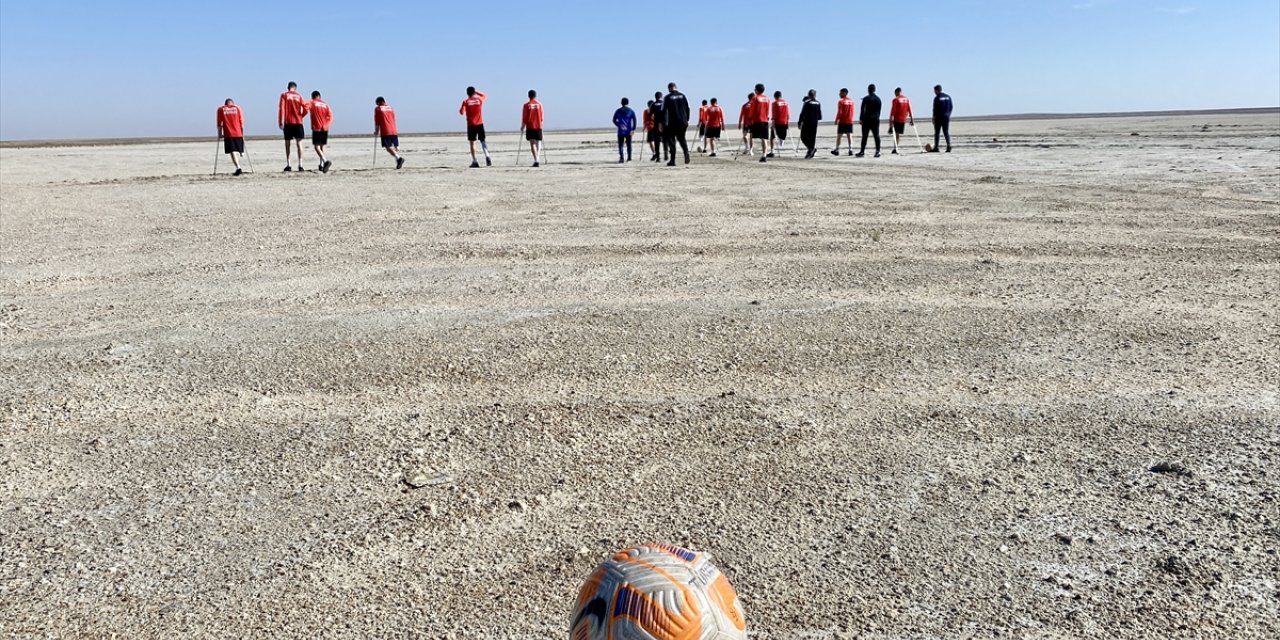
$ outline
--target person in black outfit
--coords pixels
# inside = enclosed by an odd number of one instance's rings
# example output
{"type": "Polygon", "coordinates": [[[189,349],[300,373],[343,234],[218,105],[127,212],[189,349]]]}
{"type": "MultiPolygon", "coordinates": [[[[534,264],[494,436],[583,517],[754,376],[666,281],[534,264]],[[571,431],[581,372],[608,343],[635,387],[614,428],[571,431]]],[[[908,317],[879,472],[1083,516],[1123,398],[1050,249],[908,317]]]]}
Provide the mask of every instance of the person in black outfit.
{"type": "Polygon", "coordinates": [[[690,117],[690,109],[686,96],[677,89],[676,83],[671,82],[668,86],[669,93],[663,98],[663,104],[661,112],[664,119],[664,131],[666,143],[670,159],[666,166],[676,166],[675,146],[678,142],[683,154],[685,164],[690,164],[690,156],[686,139],[686,134],[690,117]]]}
{"type": "Polygon", "coordinates": [[[821,104],[816,97],[816,90],[811,89],[803,100],[803,105],[797,123],[800,129],[800,137],[807,150],[805,159],[812,159],[816,153],[816,144],[818,125],[822,118],[821,104]]]}
{"type": "Polygon", "coordinates": [[[651,160],[655,162],[659,160],[659,155],[658,148],[661,148],[663,161],[667,160],[667,148],[664,142],[664,138],[665,134],[663,130],[664,117],[662,112],[663,106],[663,95],[660,91],[656,91],[650,108],[653,124],[653,128],[650,134],[653,142],[657,143],[654,148],[654,154],[651,160]]]}
{"type": "Polygon", "coordinates": [[[861,147],[859,153],[855,157],[864,157],[868,139],[868,134],[873,134],[875,142],[875,157],[880,157],[881,144],[879,128],[882,105],[881,101],[875,92],[877,87],[871,83],[868,87],[868,95],[863,97],[859,119],[862,130],[861,147]]]}
{"type": "Polygon", "coordinates": [[[947,94],[942,92],[942,85],[935,85],[934,89],[935,93],[933,104],[932,118],[935,131],[935,139],[932,149],[933,153],[939,151],[939,133],[945,135],[946,145],[946,151],[951,153],[951,147],[949,125],[952,112],[952,98],[947,94]]]}

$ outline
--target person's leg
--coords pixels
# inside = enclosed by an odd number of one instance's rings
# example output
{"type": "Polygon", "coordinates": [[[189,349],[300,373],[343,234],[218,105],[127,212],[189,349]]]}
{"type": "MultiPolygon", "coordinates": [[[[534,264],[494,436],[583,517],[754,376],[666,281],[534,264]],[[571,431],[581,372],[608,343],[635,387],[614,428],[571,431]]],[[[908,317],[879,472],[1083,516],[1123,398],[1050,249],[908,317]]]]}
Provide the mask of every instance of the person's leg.
{"type": "Polygon", "coordinates": [[[469,147],[470,155],[474,163],[478,164],[478,161],[476,151],[476,139],[469,139],[469,147]]]}
{"type": "Polygon", "coordinates": [[[292,164],[291,156],[292,152],[291,141],[286,137],[284,143],[286,154],[286,164],[285,171],[291,170],[291,162],[292,164]]]}
{"type": "Polygon", "coordinates": [[[875,143],[875,152],[876,156],[879,156],[881,152],[881,138],[879,130],[879,121],[872,123],[871,130],[875,143]]]}
{"type": "Polygon", "coordinates": [[[233,164],[237,170],[241,169],[240,159],[240,155],[237,151],[233,151],[229,154],[233,164]]]}
{"type": "Polygon", "coordinates": [[[857,155],[862,156],[865,152],[867,143],[870,132],[870,127],[868,123],[864,122],[860,122],[861,132],[861,140],[860,149],[857,155]]]}
{"type": "Polygon", "coordinates": [[[681,148],[686,165],[690,162],[690,154],[687,142],[687,129],[680,129],[678,136],[678,142],[681,148]]]}
{"type": "Polygon", "coordinates": [[[949,127],[949,119],[942,122],[942,130],[945,137],[947,151],[949,152],[951,149],[951,145],[949,127]]]}
{"type": "Polygon", "coordinates": [[[934,120],[933,124],[935,130],[933,148],[936,152],[939,148],[941,129],[942,125],[940,121],[934,120]]]}
{"type": "Polygon", "coordinates": [[[391,157],[395,158],[399,158],[398,147],[386,146],[384,148],[391,157]]]}

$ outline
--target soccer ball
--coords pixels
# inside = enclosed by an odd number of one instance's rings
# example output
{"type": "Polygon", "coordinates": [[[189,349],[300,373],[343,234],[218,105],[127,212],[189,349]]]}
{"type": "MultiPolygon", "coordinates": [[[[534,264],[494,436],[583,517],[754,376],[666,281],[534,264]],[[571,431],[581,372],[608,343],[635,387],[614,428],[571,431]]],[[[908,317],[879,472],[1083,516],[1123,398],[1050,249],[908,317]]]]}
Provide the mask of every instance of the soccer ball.
{"type": "Polygon", "coordinates": [[[712,564],[709,555],[666,544],[645,544],[622,550],[601,564],[586,580],[580,590],[571,621],[569,640],[746,640],[745,618],[736,593],[726,577],[712,564]]]}

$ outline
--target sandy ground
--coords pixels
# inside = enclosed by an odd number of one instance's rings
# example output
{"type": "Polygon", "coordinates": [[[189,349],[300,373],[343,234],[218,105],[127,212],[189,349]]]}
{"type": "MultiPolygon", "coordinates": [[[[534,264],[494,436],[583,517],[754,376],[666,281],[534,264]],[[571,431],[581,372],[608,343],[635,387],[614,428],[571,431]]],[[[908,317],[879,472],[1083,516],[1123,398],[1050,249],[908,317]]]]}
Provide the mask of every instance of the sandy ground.
{"type": "Polygon", "coordinates": [[[407,169],[397,172],[362,139],[336,142],[334,173],[281,174],[281,143],[250,142],[256,175],[211,178],[213,143],[0,150],[0,633],[7,636],[563,638],[578,582],[607,553],[634,542],[669,541],[711,552],[742,594],[753,638],[1089,637],[1102,638],[1274,638],[1280,621],[1280,115],[958,123],[955,153],[759,163],[699,157],[675,170],[645,162],[616,166],[608,134],[551,135],[548,167],[514,167],[515,136],[494,136],[495,167],[469,171],[459,136],[405,138],[407,169]],[[405,474],[438,482],[410,489],[405,474]]]}

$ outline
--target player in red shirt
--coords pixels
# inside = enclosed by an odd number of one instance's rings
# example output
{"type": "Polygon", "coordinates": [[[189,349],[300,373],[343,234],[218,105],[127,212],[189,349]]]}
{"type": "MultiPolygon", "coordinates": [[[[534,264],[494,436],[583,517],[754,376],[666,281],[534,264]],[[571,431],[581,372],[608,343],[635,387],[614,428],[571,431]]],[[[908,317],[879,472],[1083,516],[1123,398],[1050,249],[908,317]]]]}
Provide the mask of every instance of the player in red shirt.
{"type": "Polygon", "coordinates": [[[302,141],[305,137],[303,126],[304,119],[307,114],[307,102],[297,90],[297,83],[290,81],[287,86],[287,91],[280,95],[278,111],[278,126],[283,132],[285,141],[286,161],[285,172],[291,171],[291,140],[296,147],[298,158],[298,170],[302,172],[302,141]]]}
{"type": "Polygon", "coordinates": [[[709,108],[708,101],[702,100],[698,113],[698,126],[697,135],[698,139],[697,144],[698,144],[697,151],[700,153],[704,152],[706,129],[706,114],[709,108]]]}
{"type": "Polygon", "coordinates": [[[647,102],[647,108],[643,111],[642,118],[643,124],[646,134],[645,139],[649,146],[652,153],[651,161],[657,162],[659,158],[660,132],[659,125],[657,120],[658,110],[655,105],[655,101],[651,100],[647,102]]]}
{"type": "Polygon", "coordinates": [[[890,119],[892,129],[894,136],[894,147],[891,153],[898,154],[898,143],[901,136],[905,131],[905,127],[908,122],[914,127],[914,120],[909,99],[902,92],[902,88],[896,88],[891,104],[890,119]]]}
{"type": "Polygon", "coordinates": [[[752,103],[755,95],[749,93],[746,100],[740,110],[740,115],[738,123],[741,135],[742,152],[753,156],[751,133],[750,128],[753,123],[753,118],[752,103]]]}
{"type": "MultiPolygon", "coordinates": [[[[776,139],[781,142],[781,146],[785,149],[789,126],[789,120],[790,114],[788,102],[784,99],[781,91],[775,91],[774,96],[772,116],[773,118],[773,132],[776,139]]],[[[778,144],[772,144],[775,151],[777,151],[778,144]]]]}
{"type": "Polygon", "coordinates": [[[529,142],[531,154],[533,155],[533,167],[539,167],[543,135],[543,123],[544,111],[543,106],[536,98],[537,92],[531,89],[528,93],[529,99],[523,106],[521,130],[525,138],[529,142]]]}
{"type": "Polygon", "coordinates": [[[759,162],[767,162],[767,157],[774,156],[770,146],[770,132],[771,102],[765,91],[765,86],[758,83],[755,87],[755,92],[751,99],[751,122],[750,129],[752,138],[760,141],[762,150],[759,162]]]}
{"type": "Polygon", "coordinates": [[[837,128],[837,135],[836,146],[831,153],[835,156],[839,156],[839,147],[841,136],[846,136],[848,143],[848,155],[854,155],[852,148],[852,139],[854,122],[855,102],[849,95],[848,88],[842,88],[839,92],[840,98],[837,104],[837,111],[835,120],[837,128]]]}
{"type": "Polygon", "coordinates": [[[325,155],[325,150],[327,146],[328,134],[332,119],[332,111],[328,104],[322,100],[320,92],[313,90],[308,107],[312,132],[312,141],[313,147],[320,160],[319,171],[326,173],[332,165],[325,155]]]}
{"type": "Polygon", "coordinates": [[[725,124],[724,109],[719,106],[717,98],[712,98],[706,113],[706,143],[709,153],[709,157],[716,157],[717,153],[718,142],[725,124]]]}
{"type": "Polygon", "coordinates": [[[244,154],[243,112],[229,97],[218,110],[216,119],[218,135],[223,139],[224,152],[230,156],[233,163],[236,168],[233,175],[238,176],[243,174],[240,162],[240,156],[244,154]]]}
{"type": "Polygon", "coordinates": [[[467,97],[461,104],[459,114],[465,116],[467,123],[467,135],[470,147],[470,153],[473,160],[470,168],[478,168],[479,164],[476,155],[476,142],[479,142],[486,160],[486,166],[492,166],[491,158],[487,147],[482,111],[487,95],[470,85],[466,90],[467,97]]]}
{"type": "Polygon", "coordinates": [[[396,159],[396,169],[402,168],[406,160],[398,153],[398,132],[396,124],[396,118],[394,109],[388,105],[383,97],[379,96],[375,101],[376,106],[374,112],[375,136],[380,136],[381,146],[396,159]]]}

